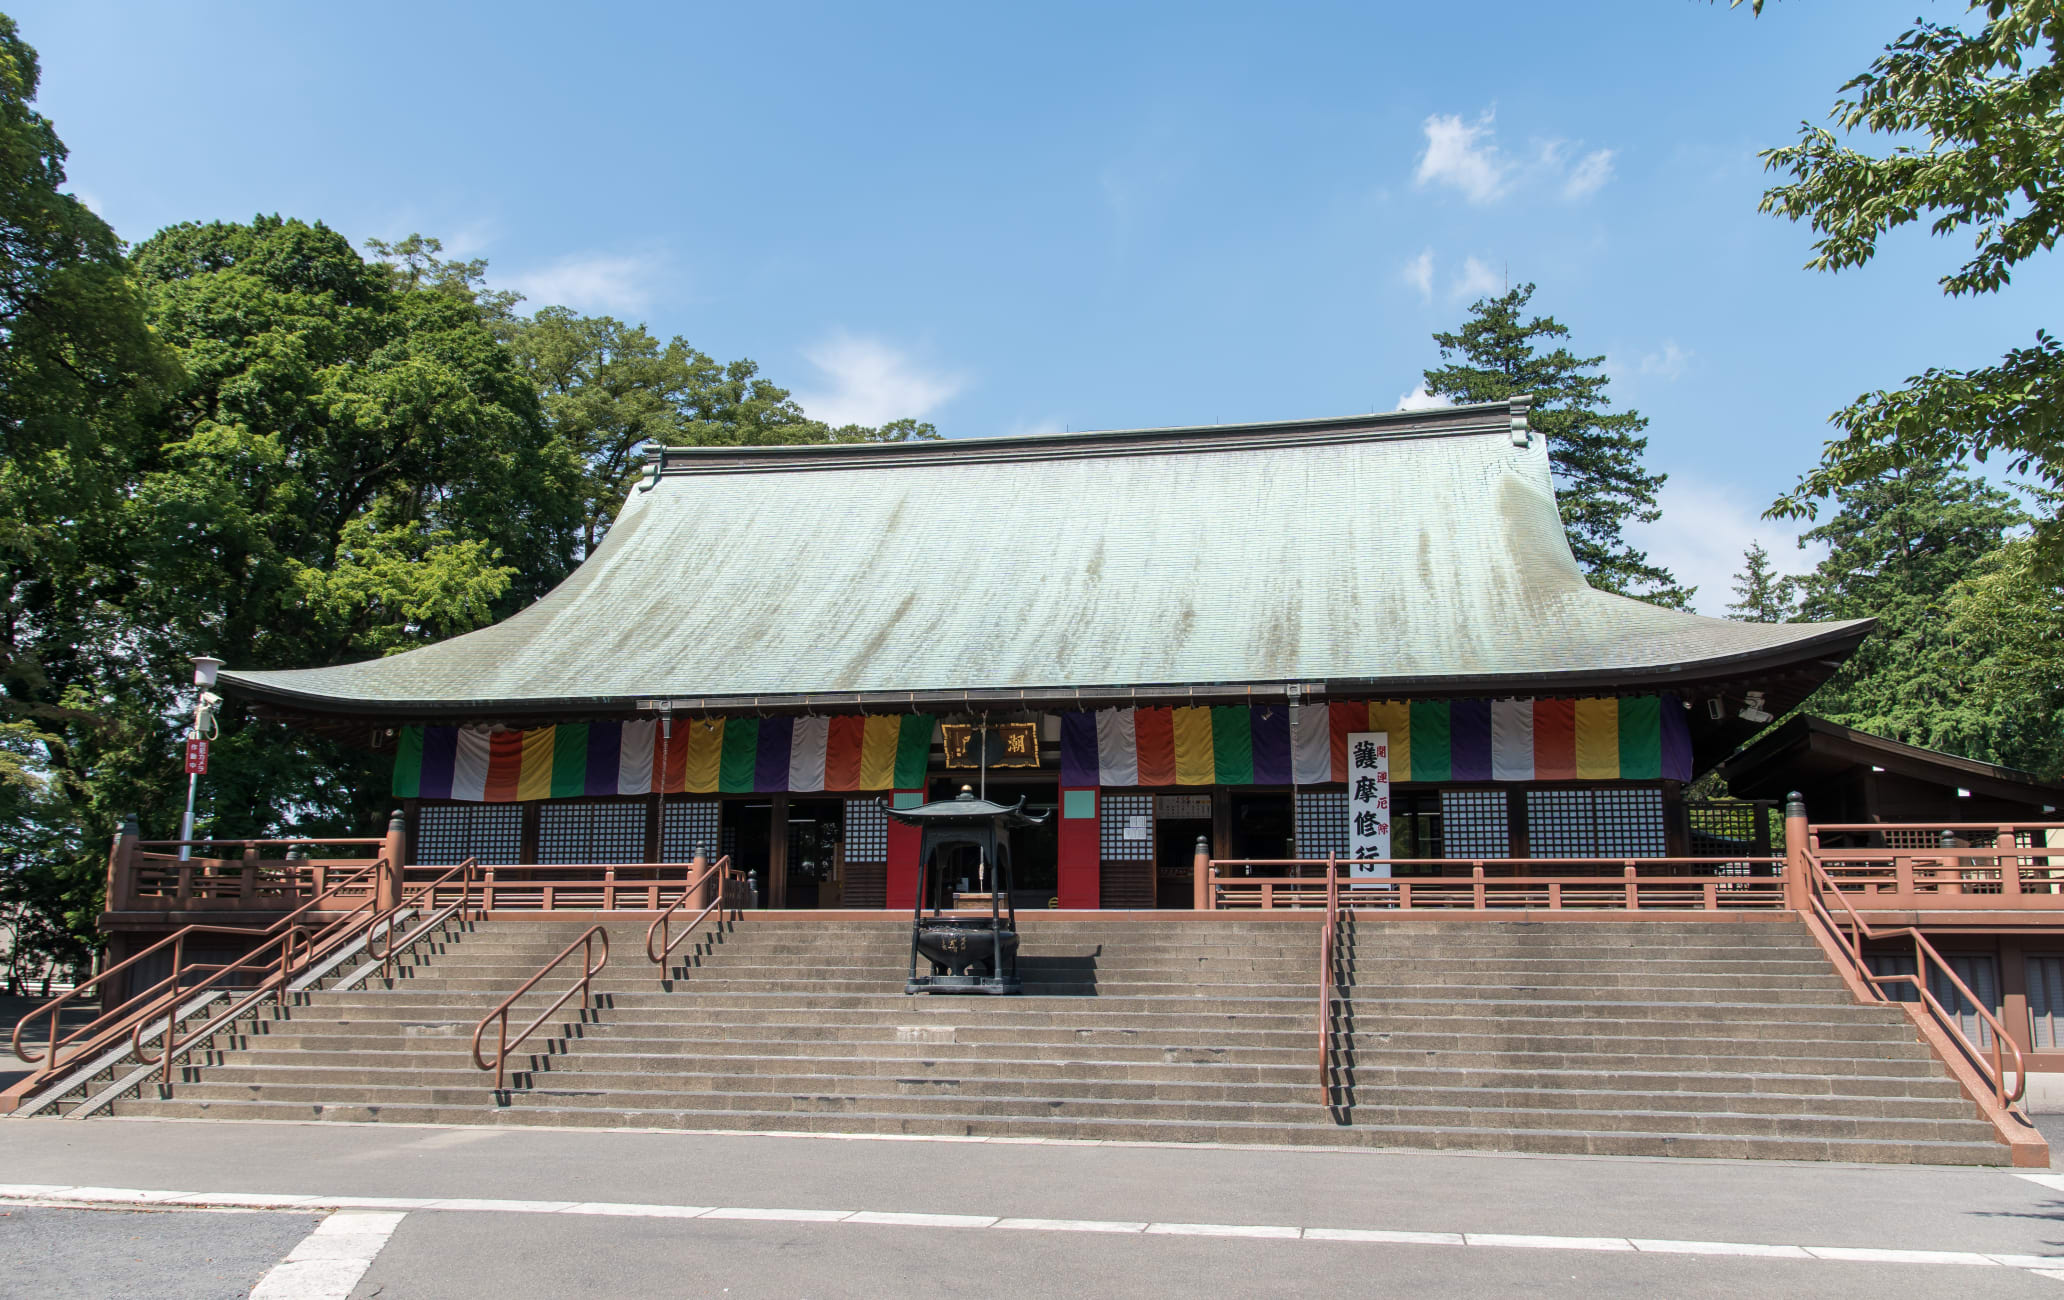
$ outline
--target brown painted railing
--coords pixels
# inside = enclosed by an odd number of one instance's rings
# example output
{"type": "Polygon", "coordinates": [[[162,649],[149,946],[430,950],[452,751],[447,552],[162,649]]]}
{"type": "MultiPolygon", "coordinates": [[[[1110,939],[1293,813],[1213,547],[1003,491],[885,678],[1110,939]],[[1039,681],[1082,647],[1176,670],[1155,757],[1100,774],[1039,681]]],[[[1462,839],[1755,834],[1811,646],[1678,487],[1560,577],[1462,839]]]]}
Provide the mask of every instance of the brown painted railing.
{"type": "Polygon", "coordinates": [[[1326,879],[1326,912],[1321,934],[1319,1017],[1319,1082],[1322,1105],[1330,1106],[1333,1100],[1334,1058],[1333,1006],[1334,1002],[1337,931],[1340,919],[1337,865],[1329,854],[1326,879]]]}
{"type": "Polygon", "coordinates": [[[678,946],[694,933],[697,927],[712,914],[738,907],[741,903],[738,893],[740,883],[731,869],[731,859],[727,854],[694,875],[687,888],[648,926],[644,949],[649,960],[659,967],[661,975],[665,976],[665,963],[678,946]],[[669,937],[674,915],[692,901],[702,896],[702,891],[712,883],[708,899],[695,914],[685,922],[679,936],[669,937]]]}
{"type": "Polygon", "coordinates": [[[2002,910],[2037,911],[2064,910],[2064,845],[2053,848],[2047,842],[2051,832],[2064,832],[2064,823],[1813,824],[1807,830],[1807,847],[1833,886],[1868,910],[2002,910]],[[1894,847],[1886,840],[1927,841],[1894,847]]]}
{"type": "MultiPolygon", "coordinates": [[[[19,1059],[39,1067],[0,1096],[0,1109],[10,1110],[24,1098],[43,1087],[59,1069],[109,1049],[164,1010],[188,999],[196,990],[186,984],[202,966],[185,961],[187,940],[209,935],[232,936],[241,939],[267,939],[302,928],[303,919],[344,895],[366,891],[368,902],[381,861],[359,864],[358,869],[263,929],[190,924],[85,981],[28,1014],[15,1026],[10,1045],[19,1059]],[[93,991],[105,998],[145,961],[168,951],[171,974],[145,990],[125,995],[90,1022],[66,1034],[60,1032],[61,1013],[93,991]],[[48,1025],[44,1050],[38,1055],[28,1045],[29,1028],[40,1019],[48,1025]]],[[[347,920],[367,904],[363,902],[339,920],[347,920]]]]}
{"type": "Polygon", "coordinates": [[[162,1066],[161,1083],[170,1087],[176,1062],[187,1049],[206,1039],[254,1005],[283,994],[291,983],[363,936],[368,958],[382,961],[383,975],[390,972],[393,954],[447,916],[464,908],[476,882],[477,869],[470,859],[386,908],[379,907],[376,894],[313,933],[301,925],[288,925],[275,936],[229,964],[197,964],[186,969],[196,974],[211,972],[199,982],[180,986],[181,972],[176,971],[159,1006],[137,1021],[130,1032],[132,1050],[139,1063],[162,1066]],[[177,1010],[179,1005],[213,989],[229,993],[232,1003],[190,1032],[181,1033],[177,1010]],[[458,901],[435,914],[403,941],[394,937],[401,915],[436,897],[438,888],[454,884],[460,890],[458,901]],[[165,1016],[157,1058],[145,1051],[145,1028],[158,1013],[165,1016]],[[384,951],[375,951],[385,939],[384,951]]]}
{"type": "Polygon", "coordinates": [[[282,850],[372,848],[376,857],[385,839],[347,838],[326,839],[131,841],[118,851],[112,866],[107,904],[109,911],[263,911],[328,893],[337,874],[359,872],[369,864],[369,857],[289,857],[282,850]],[[194,856],[182,860],[178,855],[182,847],[194,856]]]}
{"type": "Polygon", "coordinates": [[[1729,857],[1648,859],[1234,859],[1208,862],[1204,905],[1212,910],[1267,910],[1333,907],[1453,911],[1537,910],[1550,912],[1616,910],[1768,911],[1786,908],[1782,859],[1729,857]],[[1393,870],[1466,871],[1467,875],[1419,874],[1382,877],[1352,875],[1357,866],[1390,866],[1393,870]],[[1613,875],[1599,873],[1601,867],[1618,868],[1613,875]],[[1343,868],[1349,873],[1333,882],[1343,868]]]}
{"type": "Polygon", "coordinates": [[[505,1066],[508,1055],[578,992],[585,1006],[590,994],[593,976],[607,966],[609,941],[607,931],[603,925],[595,925],[570,944],[478,1023],[472,1037],[472,1058],[478,1069],[494,1071],[496,1092],[504,1090],[505,1066]],[[508,1025],[510,1008],[570,956],[577,949],[583,950],[582,977],[511,1040],[508,1025]],[[481,1038],[488,1024],[499,1021],[498,1046],[492,1064],[481,1056],[481,1038]],[[593,951],[597,939],[601,947],[601,961],[595,961],[593,951]]]}
{"type": "MultiPolygon", "coordinates": [[[[658,912],[685,897],[700,866],[692,862],[651,864],[574,864],[540,865],[484,864],[481,868],[482,908],[494,913],[593,912],[658,912]]],[[[412,866],[403,873],[412,880],[443,868],[412,866]]]]}
{"type": "Polygon", "coordinates": [[[2021,1047],[2007,1034],[2004,1024],[1971,990],[1919,931],[1912,927],[1873,929],[1859,913],[1845,890],[1812,855],[1807,857],[1809,914],[1843,953],[1854,975],[1883,1002],[1895,1001],[1885,991],[1886,984],[1910,984],[1939,1024],[1962,1045],[1966,1058],[1992,1085],[1996,1101],[2002,1109],[2021,1099],[2026,1090],[2027,1076],[2021,1047]],[[1939,973],[1989,1027],[1992,1046],[1989,1062],[1983,1049],[1966,1035],[1958,1018],[1941,1005],[1928,985],[1931,972],[1939,973]],[[1879,975],[1871,971],[1862,951],[1864,942],[1910,938],[1914,946],[1917,974],[1879,975]],[[2006,1085],[2006,1065],[2002,1045],[2011,1051],[2016,1083],[2010,1092],[2006,1085]],[[1845,919],[1838,922],[1826,900],[1831,897],[1840,905],[1845,919]]]}

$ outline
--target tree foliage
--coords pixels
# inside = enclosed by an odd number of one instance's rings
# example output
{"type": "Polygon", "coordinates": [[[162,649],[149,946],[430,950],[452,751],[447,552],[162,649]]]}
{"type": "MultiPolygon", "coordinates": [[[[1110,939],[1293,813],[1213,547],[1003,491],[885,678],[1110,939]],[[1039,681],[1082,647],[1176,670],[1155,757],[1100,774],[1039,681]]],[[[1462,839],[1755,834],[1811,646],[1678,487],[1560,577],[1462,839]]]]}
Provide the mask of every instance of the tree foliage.
{"type": "Polygon", "coordinates": [[[1604,356],[1579,357],[1558,343],[1570,330],[1551,317],[1526,315],[1536,286],[1528,283],[1473,303],[1468,321],[1457,330],[1433,335],[1445,365],[1424,371],[1426,391],[1465,403],[1494,402],[1525,392],[1535,396],[1529,422],[1547,438],[1563,521],[1573,553],[1595,586],[1665,605],[1682,608],[1694,593],[1625,539],[1627,521],[1654,522],[1660,515],[1656,497],[1667,476],[1649,472],[1644,465],[1646,418],[1635,411],[1609,412],[1608,377],[1598,371],[1604,356]]]}
{"type": "Polygon", "coordinates": [[[2040,746],[2033,746],[2027,718],[1976,688],[2001,649],[1997,639],[1977,621],[1951,618],[1962,589],[2029,521],[2017,502],[1999,489],[1936,464],[1903,469],[1837,491],[1838,512],[1803,538],[1828,545],[1828,556],[1799,582],[1799,616],[1813,621],[1874,617],[1879,625],[1849,661],[1806,703],[1805,709],[1849,726],[1921,746],[2019,767],[2041,762],[2040,746]]]}
{"type": "MultiPolygon", "coordinates": [[[[1886,234],[1923,221],[1934,236],[1968,235],[1974,251],[1962,265],[1939,280],[1949,296],[1995,292],[2007,286],[2017,265],[2054,246],[2064,220],[2064,8],[2052,0],[1976,0],[1969,9],[1983,21],[1964,25],[1915,21],[1863,72],[1842,86],[1829,116],[1834,129],[1802,122],[1797,143],[1765,152],[1766,166],[1791,178],[1766,192],[1761,209],[1810,226],[1817,236],[1809,269],[1836,271],[1869,263],[1886,234]],[[1889,146],[1875,153],[1850,143],[1859,136],[1884,138],[1889,146]]],[[[1930,368],[1898,388],[1868,392],[1831,417],[1842,435],[1828,444],[1819,465],[1773,507],[1775,513],[1810,517],[1818,500],[1887,473],[1926,463],[1997,457],[2053,489],[2064,485],[2064,350],[2049,332],[2039,331],[2032,343],[1987,366],[1930,368]]],[[[2038,546],[2053,560],[2064,539],[2064,524],[2046,518],[2037,531],[2038,546]]]]}
{"type": "Polygon", "coordinates": [[[1767,550],[1753,540],[1745,550],[1743,571],[1734,576],[1733,589],[1736,599],[1727,608],[1728,616],[1739,621],[1772,624],[1790,621],[1795,614],[1797,580],[1777,572],[1770,562],[1767,550]]]}

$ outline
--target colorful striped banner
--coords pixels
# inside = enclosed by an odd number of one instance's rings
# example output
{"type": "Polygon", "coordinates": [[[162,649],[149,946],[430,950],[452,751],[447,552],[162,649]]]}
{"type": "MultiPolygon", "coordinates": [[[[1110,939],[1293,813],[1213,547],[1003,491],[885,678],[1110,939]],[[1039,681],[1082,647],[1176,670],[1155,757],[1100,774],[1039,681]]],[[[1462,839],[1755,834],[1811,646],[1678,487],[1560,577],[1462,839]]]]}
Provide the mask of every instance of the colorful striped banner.
{"type": "Polygon", "coordinates": [[[752,793],[916,789],[924,787],[934,719],[928,714],[874,716],[676,719],[664,740],[657,720],[563,724],[521,731],[466,727],[403,727],[399,739],[392,786],[394,796],[488,802],[652,793],[752,793]]]}
{"type": "Polygon", "coordinates": [[[1062,786],[1272,785],[1345,782],[1349,733],[1387,732],[1393,782],[1500,782],[1691,779],[1692,758],[1686,710],[1674,696],[1587,699],[1472,699],[1358,702],[1342,701],[1293,708],[1283,705],[1158,709],[1117,709],[1061,715],[1062,786]]]}

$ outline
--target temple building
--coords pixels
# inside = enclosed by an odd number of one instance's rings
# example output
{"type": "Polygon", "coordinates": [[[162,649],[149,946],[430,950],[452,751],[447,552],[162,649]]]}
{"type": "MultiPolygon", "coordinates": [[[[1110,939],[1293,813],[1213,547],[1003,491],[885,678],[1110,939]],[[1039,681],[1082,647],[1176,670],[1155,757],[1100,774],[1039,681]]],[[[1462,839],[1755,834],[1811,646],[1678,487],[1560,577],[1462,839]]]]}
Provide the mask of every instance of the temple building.
{"type": "Polygon", "coordinates": [[[771,907],[908,908],[916,885],[916,833],[884,815],[973,785],[1056,813],[1017,845],[1020,906],[1075,909],[1189,907],[1196,841],[1219,859],[1310,858],[1353,849],[1349,737],[1381,736],[1387,757],[1382,844],[1426,873],[1451,860],[1681,857],[1694,852],[1684,787],[1826,679],[1869,631],[1869,621],[1765,626],[1705,618],[1592,589],[1566,544],[1545,447],[1525,401],[1278,423],[889,444],[656,449],[602,546],[550,595],[495,626],[385,659],[315,670],[222,672],[220,682],[273,715],[390,753],[414,863],[679,863],[698,851],[729,853],[771,907]]]}

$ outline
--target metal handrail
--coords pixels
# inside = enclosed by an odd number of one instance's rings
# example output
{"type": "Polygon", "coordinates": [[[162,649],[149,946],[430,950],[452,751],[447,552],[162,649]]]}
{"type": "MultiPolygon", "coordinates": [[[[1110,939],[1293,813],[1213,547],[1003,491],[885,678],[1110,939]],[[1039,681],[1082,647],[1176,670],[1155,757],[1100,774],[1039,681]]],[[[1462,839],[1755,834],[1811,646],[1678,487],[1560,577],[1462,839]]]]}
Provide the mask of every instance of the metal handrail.
{"type": "Polygon", "coordinates": [[[1898,983],[1911,984],[1942,1024],[1956,1034],[1966,1048],[1966,1056],[1985,1073],[1983,1050],[1966,1035],[1955,1017],[1937,1000],[1927,982],[1929,963],[1945,975],[1959,994],[1991,1028],[1992,1043],[1990,1078],[1997,1103],[2003,1108],[2021,1100],[2026,1092],[2027,1072],[2021,1047],[2008,1036],[2004,1024],[1976,996],[1916,927],[1905,927],[1876,931],[1867,923],[1812,854],[1803,856],[1809,872],[1807,896],[1813,914],[1832,938],[1838,941],[1855,972],[1882,1001],[1891,1002],[1882,985],[1898,983]],[[1863,940],[1893,939],[1911,936],[1915,945],[1917,974],[1879,976],[1870,970],[1861,950],[1863,940]],[[1851,931],[1845,935],[1822,897],[1823,884],[1846,911],[1851,931]],[[2017,1082],[2010,1095],[2005,1084],[2006,1067],[2001,1044],[2011,1050],[2017,1082]]]}
{"type": "Polygon", "coordinates": [[[688,938],[702,921],[725,904],[731,860],[728,854],[707,866],[701,875],[688,882],[680,894],[648,927],[645,942],[645,952],[650,961],[661,967],[662,978],[666,960],[677,947],[688,938]],[[710,900],[685,925],[679,937],[668,939],[672,916],[694,895],[698,885],[714,878],[718,884],[710,900]],[[653,946],[656,938],[661,946],[656,953],[653,946]]]}
{"type": "MultiPolygon", "coordinates": [[[[59,1018],[63,1008],[89,989],[105,985],[108,980],[169,946],[174,949],[172,981],[187,969],[182,959],[184,939],[193,934],[229,934],[264,937],[297,926],[302,916],[342,891],[363,887],[385,860],[375,860],[263,929],[200,924],[185,926],[127,959],[99,973],[23,1017],[11,1035],[10,1046],[18,1057],[29,1064],[43,1064],[30,1078],[38,1082],[60,1068],[59,1052],[83,1039],[92,1041],[71,1059],[92,1053],[104,1038],[111,1040],[127,1028],[137,1003],[167,987],[165,980],[144,993],[134,995],[70,1034],[59,1038],[59,1018]],[[31,1055],[22,1038],[33,1020],[47,1018],[50,1032],[42,1055],[31,1055]]],[[[355,907],[346,918],[361,910],[355,907]]],[[[142,1011],[146,1016],[155,1005],[142,1011]]]]}
{"type": "Polygon", "coordinates": [[[172,989],[162,1032],[163,1044],[158,1058],[149,1057],[142,1046],[147,1020],[138,1021],[130,1031],[131,1050],[139,1062],[146,1066],[162,1065],[162,1083],[171,1085],[174,1062],[185,1049],[217,1032],[251,1006],[283,989],[305,963],[310,947],[306,935],[298,928],[287,930],[234,961],[220,966],[199,962],[185,969],[195,971],[212,969],[215,973],[202,983],[187,989],[172,989]],[[182,1000],[210,990],[235,973],[273,967],[252,991],[194,1031],[182,1037],[178,1031],[178,1004],[182,1000]],[[252,960],[277,945],[280,953],[276,961],[257,962],[252,960]],[[296,962],[297,943],[303,960],[296,962]]]}
{"type": "Polygon", "coordinates": [[[1332,1101],[1332,1012],[1337,923],[1339,918],[1337,865],[1330,854],[1327,866],[1326,912],[1321,939],[1321,970],[1319,1002],[1319,1081],[1322,1105],[1330,1106],[1332,1101]]]}
{"type": "Polygon", "coordinates": [[[384,911],[370,923],[366,943],[367,958],[381,961],[383,979],[390,977],[392,960],[396,952],[412,943],[424,933],[464,909],[479,883],[479,870],[476,858],[469,857],[437,878],[420,886],[384,911]],[[434,914],[405,939],[396,939],[397,928],[393,920],[403,911],[417,905],[430,909],[434,914]],[[454,876],[462,876],[458,901],[441,910],[435,908],[437,890],[450,882],[454,876]],[[383,939],[385,951],[375,951],[383,939]]]}
{"type": "Polygon", "coordinates": [[[585,1002],[590,991],[592,978],[607,965],[609,943],[607,929],[599,924],[592,927],[546,964],[523,985],[480,1021],[472,1035],[472,1058],[478,1069],[495,1071],[495,1091],[504,1090],[505,1063],[510,1051],[523,1042],[578,991],[585,1002]],[[534,987],[577,949],[583,949],[583,973],[579,983],[571,987],[511,1040],[508,1031],[508,1014],[512,1005],[534,987]],[[489,1023],[499,1019],[498,1049],[492,1066],[481,1057],[481,1037],[489,1023]],[[603,960],[593,961],[593,943],[600,938],[603,960]]]}

